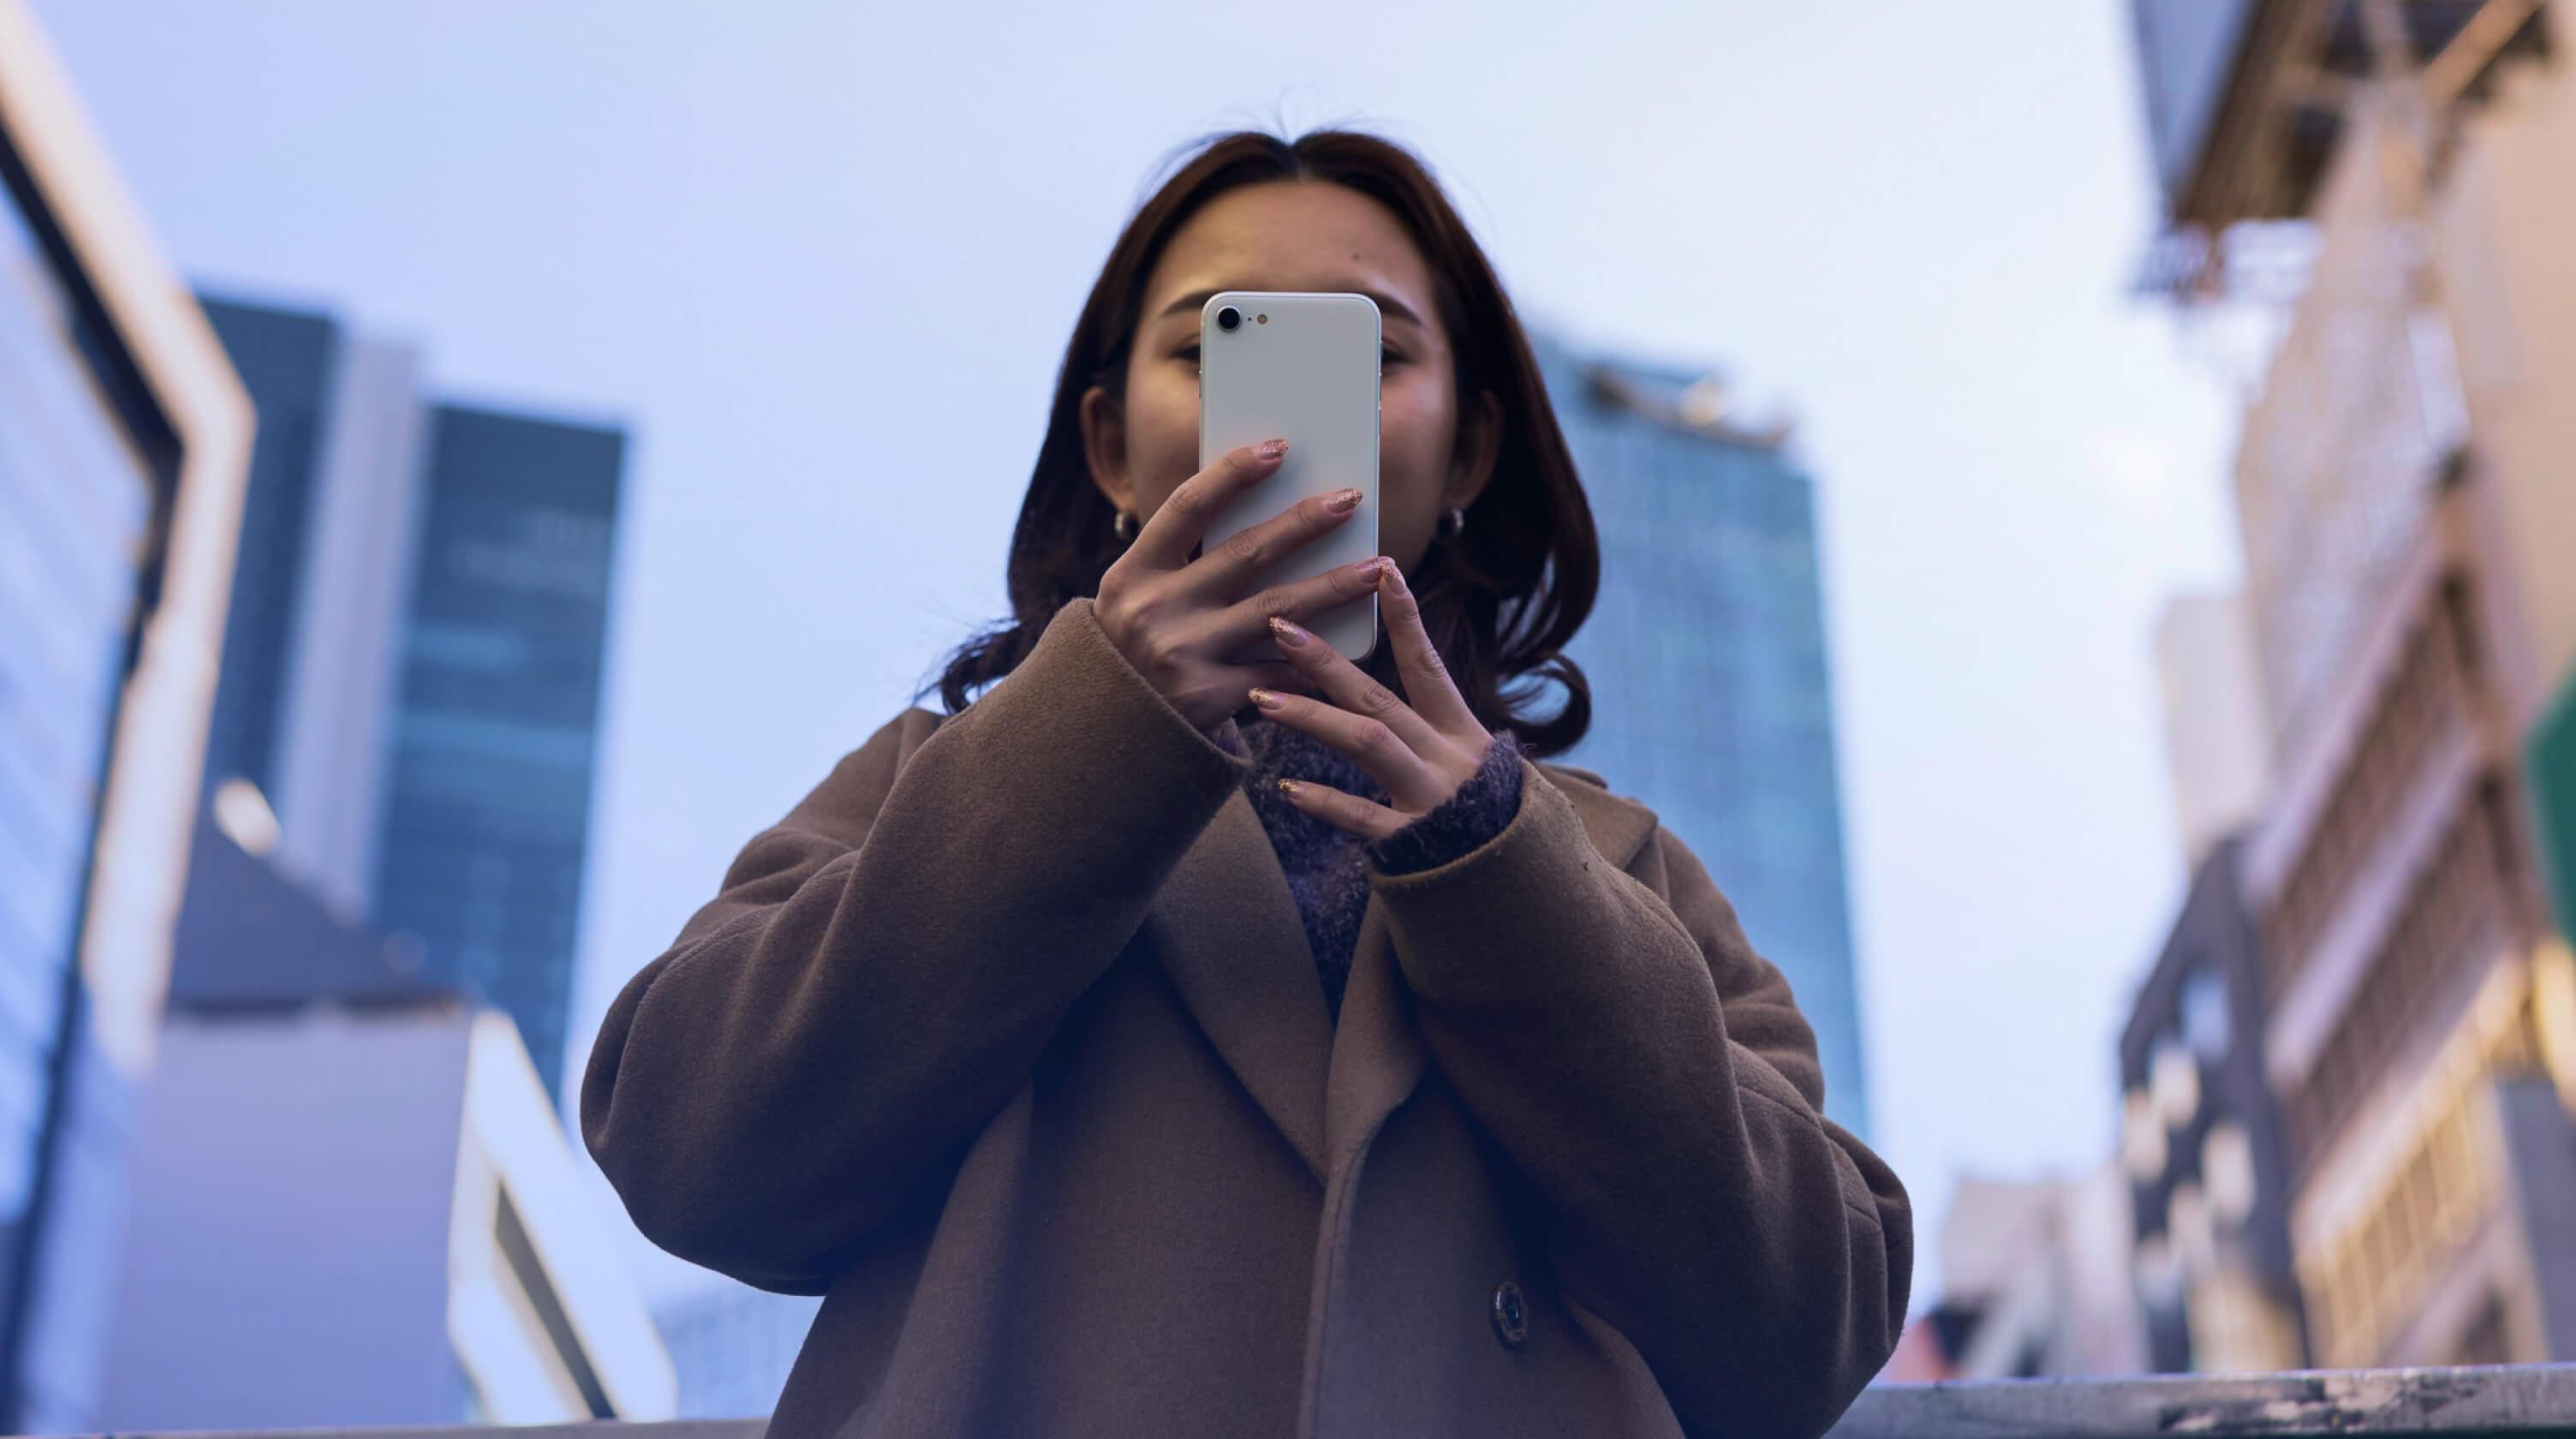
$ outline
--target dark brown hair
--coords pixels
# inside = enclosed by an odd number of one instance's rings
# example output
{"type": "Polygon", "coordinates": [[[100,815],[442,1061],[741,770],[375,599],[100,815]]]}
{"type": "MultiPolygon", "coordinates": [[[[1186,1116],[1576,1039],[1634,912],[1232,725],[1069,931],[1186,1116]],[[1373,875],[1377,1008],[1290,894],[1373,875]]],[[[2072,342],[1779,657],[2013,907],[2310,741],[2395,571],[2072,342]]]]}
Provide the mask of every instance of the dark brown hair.
{"type": "MultiPolygon", "coordinates": [[[[1451,341],[1461,413],[1484,391],[1499,402],[1502,433],[1493,477],[1468,511],[1462,534],[1437,540],[1409,581],[1459,692],[1489,729],[1509,728],[1533,755],[1562,754],[1587,732],[1592,707],[1588,682],[1562,650],[1590,613],[1598,587],[1599,547],[1592,516],[1529,344],[1489,262],[1427,168],[1410,152],[1384,138],[1324,129],[1294,139],[1245,130],[1200,143],[1139,208],[1110,251],[1068,342],[1042,444],[1016,526],[1006,566],[1011,618],[977,633],[949,656],[935,685],[950,715],[967,707],[969,691],[1012,672],[1066,602],[1092,595],[1124,545],[1113,529],[1115,511],[1090,478],[1079,421],[1082,396],[1095,383],[1120,396],[1150,274],[1179,227],[1217,195],[1255,183],[1301,179],[1341,185],[1387,206],[1419,247],[1435,279],[1441,320],[1451,341]],[[1565,687],[1565,701],[1554,716],[1540,721],[1525,712],[1548,679],[1565,687]]],[[[1400,692],[1388,645],[1379,644],[1365,668],[1400,692]]]]}

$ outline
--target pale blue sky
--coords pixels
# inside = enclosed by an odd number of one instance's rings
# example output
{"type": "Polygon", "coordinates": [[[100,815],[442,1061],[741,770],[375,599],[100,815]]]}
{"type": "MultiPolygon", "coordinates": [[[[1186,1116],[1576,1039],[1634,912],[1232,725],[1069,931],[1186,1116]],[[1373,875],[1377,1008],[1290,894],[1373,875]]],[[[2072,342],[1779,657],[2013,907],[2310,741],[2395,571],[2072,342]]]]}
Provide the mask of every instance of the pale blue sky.
{"type": "Polygon", "coordinates": [[[740,845],[897,709],[939,651],[1000,606],[1000,563],[1061,347],[1088,280],[1149,171],[1169,147],[1219,125],[1358,120],[1417,146],[1442,170],[1526,312],[1582,341],[1719,364],[1794,407],[1820,494],[1876,1137],[1923,1204],[1925,1260],[1952,1177],[2095,1163],[2111,1142],[2115,1024],[2181,887],[2146,642],[2161,594],[2232,573],[2223,397],[2125,287],[2154,215],[2121,0],[1769,5],[1390,4],[1031,6],[336,0],[36,0],[129,181],[178,264],[196,281],[318,305],[428,345],[435,382],[454,392],[625,419],[636,428],[585,933],[580,1049],[617,984],[664,946],[740,845]]]}

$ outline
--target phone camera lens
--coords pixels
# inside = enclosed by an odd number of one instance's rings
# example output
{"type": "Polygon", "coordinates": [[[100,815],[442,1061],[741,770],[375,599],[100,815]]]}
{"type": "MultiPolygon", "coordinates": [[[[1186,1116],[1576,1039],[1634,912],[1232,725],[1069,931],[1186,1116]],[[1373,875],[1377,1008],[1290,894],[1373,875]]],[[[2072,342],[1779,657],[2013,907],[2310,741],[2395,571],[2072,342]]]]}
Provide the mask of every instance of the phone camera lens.
{"type": "Polygon", "coordinates": [[[1241,322],[1241,313],[1234,307],[1229,306],[1219,309],[1216,318],[1219,329],[1229,333],[1236,330],[1241,322]]]}

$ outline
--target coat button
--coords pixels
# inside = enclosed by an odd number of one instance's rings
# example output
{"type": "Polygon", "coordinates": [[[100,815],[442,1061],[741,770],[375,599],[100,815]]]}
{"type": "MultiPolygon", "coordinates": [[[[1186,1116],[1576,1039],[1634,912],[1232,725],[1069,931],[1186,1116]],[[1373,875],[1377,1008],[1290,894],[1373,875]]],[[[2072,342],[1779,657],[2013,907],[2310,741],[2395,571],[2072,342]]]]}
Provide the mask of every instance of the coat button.
{"type": "Polygon", "coordinates": [[[1494,1291],[1490,1303],[1490,1317],[1500,1338],[1506,1345],[1518,1345],[1528,1336],[1527,1312],[1522,1291],[1516,1283],[1504,1280],[1494,1291]]]}

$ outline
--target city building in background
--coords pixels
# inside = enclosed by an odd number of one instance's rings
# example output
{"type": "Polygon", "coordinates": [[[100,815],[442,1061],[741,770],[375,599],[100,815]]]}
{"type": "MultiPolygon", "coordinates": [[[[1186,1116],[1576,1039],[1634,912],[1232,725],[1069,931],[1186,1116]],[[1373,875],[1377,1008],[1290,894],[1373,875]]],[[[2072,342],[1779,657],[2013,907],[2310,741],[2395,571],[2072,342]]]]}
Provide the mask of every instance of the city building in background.
{"type": "Polygon", "coordinates": [[[2149,1366],[2158,1372],[2279,1370],[2306,1368],[2306,1344],[2288,1228],[2289,1190],[2275,1104],[2263,1066],[2262,971],[2241,878],[2242,840],[2230,837],[2201,857],[2180,917],[2135,999],[2119,1044],[2122,1085],[2121,1166],[2129,1181],[2134,1219],[2136,1288],[2145,1309],[2149,1366]]]}
{"type": "Polygon", "coordinates": [[[2183,594],[2170,598],[2156,624],[2155,649],[2169,769],[2187,867],[2196,871],[2219,841],[2245,827],[2258,813],[2268,777],[2259,685],[2254,666],[2250,621],[2240,592],[2183,594]]]}
{"type": "Polygon", "coordinates": [[[374,917],[382,927],[419,935],[433,971],[461,981],[508,1012],[519,1025],[549,1092],[560,1095],[591,812],[616,517],[626,445],[621,431],[445,404],[435,409],[388,769],[374,917]]]}
{"type": "Polygon", "coordinates": [[[224,655],[204,767],[210,789],[228,779],[246,780],[264,793],[273,792],[290,647],[277,641],[292,635],[314,499],[317,441],[327,409],[329,380],[334,368],[337,327],[323,317],[207,304],[205,310],[258,412],[258,426],[242,509],[233,592],[227,615],[224,655]]]}
{"type": "Polygon", "coordinates": [[[426,423],[416,351],[366,334],[323,314],[200,295],[201,302],[251,395],[260,417],[206,775],[209,791],[237,781],[254,787],[280,823],[273,862],[352,921],[370,915],[382,824],[382,775],[395,694],[420,492],[421,450],[426,423]]]}
{"type": "Polygon", "coordinates": [[[673,1410],[672,1367],[608,1228],[599,1222],[561,1123],[508,1017],[421,973],[417,950],[348,925],[262,860],[211,827],[197,839],[158,1066],[142,1108],[96,1426],[113,1429],[271,1429],[667,1418],[673,1410]]]}
{"type": "Polygon", "coordinates": [[[141,221],[49,46],[20,0],[0,0],[0,417],[0,762],[0,1432],[90,1428],[133,1107],[150,1068],[195,816],[252,429],[252,411],[223,352],[141,221]]]}
{"type": "Polygon", "coordinates": [[[1818,1039],[1830,1117],[1866,1136],[1868,1112],[1812,481],[1789,460],[1781,426],[1751,427],[1730,413],[1725,387],[1707,376],[1631,361],[1587,357],[1544,335],[1536,338],[1539,363],[1590,500],[1603,554],[1598,605],[1567,651],[1589,679],[1595,706],[1590,734],[1564,760],[1600,773],[1613,788],[1646,802],[1702,861],[1731,901],[1756,949],[1781,968],[1818,1039]]]}
{"type": "Polygon", "coordinates": [[[766,1418],[774,1409],[822,1302],[817,1298],[781,1295],[731,1283],[666,1307],[657,1318],[677,1376],[677,1418],[687,1419],[766,1418]]]}
{"type": "Polygon", "coordinates": [[[463,985],[512,1014],[551,1093],[560,1093],[588,833],[624,435],[616,429],[425,399],[418,351],[310,312],[206,296],[205,307],[252,392],[261,420],[207,783],[251,785],[276,815],[278,866],[352,919],[416,939],[429,973],[463,985]]]}
{"type": "Polygon", "coordinates": [[[1910,1321],[1885,1377],[1898,1382],[2130,1374],[2144,1368],[2146,1338],[2129,1275],[2130,1237],[2127,1183],[2116,1167],[2106,1166],[2074,1179],[2009,1182],[1965,1179],[1955,1188],[1939,1239],[1944,1295],[1910,1321]]]}
{"type": "MultiPolygon", "coordinates": [[[[2576,526],[2576,326],[2576,164],[2576,75],[2565,56],[2565,6],[2532,0],[2135,0],[2149,110],[2169,226],[2147,278],[2188,305],[2267,310],[2267,347],[2233,473],[2271,785],[2244,845],[2242,882],[2260,940],[2263,1064],[2283,1122],[2291,1244],[2314,1360],[2327,1366],[2576,1359],[2576,1296],[2565,1279],[2576,1227],[2570,961],[2545,912],[2523,744],[2576,657],[2576,572],[2564,549],[2576,526]]],[[[2143,1214],[2141,1228],[2171,1232],[2176,1216],[2143,1214]]]]}

